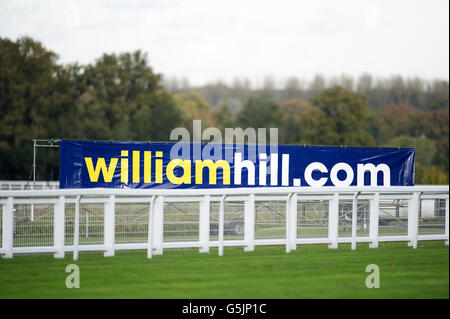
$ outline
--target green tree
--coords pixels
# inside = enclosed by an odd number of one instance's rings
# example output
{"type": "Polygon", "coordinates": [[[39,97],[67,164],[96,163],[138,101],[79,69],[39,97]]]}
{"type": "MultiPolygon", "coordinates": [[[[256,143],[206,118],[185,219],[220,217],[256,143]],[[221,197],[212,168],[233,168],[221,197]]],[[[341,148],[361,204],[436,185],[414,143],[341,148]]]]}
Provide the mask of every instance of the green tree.
{"type": "MultiPolygon", "coordinates": [[[[8,39],[0,38],[0,174],[1,178],[24,179],[28,177],[32,161],[32,139],[54,136],[58,133],[58,126],[57,121],[64,110],[60,107],[59,102],[65,100],[67,95],[64,91],[64,83],[60,82],[59,75],[62,71],[61,67],[56,63],[57,57],[55,53],[44,48],[42,44],[28,37],[23,37],[14,42],[8,39]]],[[[50,176],[57,174],[57,169],[49,171],[50,176]]]]}
{"type": "Polygon", "coordinates": [[[132,53],[112,54],[105,54],[92,65],[85,66],[82,76],[83,90],[76,102],[77,115],[79,131],[84,133],[84,138],[97,139],[138,140],[167,140],[172,129],[181,123],[181,112],[176,108],[174,99],[166,92],[161,83],[161,76],[154,73],[148,62],[147,55],[138,50],[132,53]]]}
{"type": "Polygon", "coordinates": [[[397,137],[393,138],[382,146],[389,147],[414,148],[416,152],[415,161],[424,167],[427,167],[432,165],[434,157],[437,151],[435,143],[431,140],[424,137],[420,137],[416,138],[409,136],[402,135],[397,137]]]}
{"type": "Polygon", "coordinates": [[[233,115],[231,113],[228,106],[226,105],[222,105],[218,110],[214,112],[214,115],[215,121],[219,129],[221,129],[221,130],[224,135],[224,129],[227,128],[231,128],[235,126],[235,119],[233,115]]]}
{"type": "MultiPolygon", "coordinates": [[[[154,73],[148,62],[147,56],[140,51],[120,54],[105,54],[94,63],[84,66],[74,64],[65,66],[57,64],[57,55],[43,47],[42,44],[26,36],[15,41],[0,38],[0,179],[27,179],[32,165],[32,139],[42,138],[141,140],[168,140],[171,130],[181,124],[181,112],[176,107],[174,99],[161,85],[161,76],[154,73]]],[[[47,152],[39,151],[38,156],[37,179],[57,179],[59,170],[58,152],[47,152]]]]}
{"type": "Polygon", "coordinates": [[[262,93],[255,95],[248,98],[242,110],[236,115],[236,124],[244,129],[251,127],[256,130],[259,128],[266,128],[268,133],[268,128],[278,128],[282,121],[282,116],[278,104],[273,99],[271,95],[267,93],[262,93]]]}
{"type": "Polygon", "coordinates": [[[374,145],[374,140],[370,134],[365,131],[365,127],[369,124],[371,118],[367,111],[366,99],[365,97],[338,86],[334,86],[311,98],[313,109],[303,116],[301,121],[302,131],[302,141],[309,144],[330,145],[369,146],[374,145]]]}

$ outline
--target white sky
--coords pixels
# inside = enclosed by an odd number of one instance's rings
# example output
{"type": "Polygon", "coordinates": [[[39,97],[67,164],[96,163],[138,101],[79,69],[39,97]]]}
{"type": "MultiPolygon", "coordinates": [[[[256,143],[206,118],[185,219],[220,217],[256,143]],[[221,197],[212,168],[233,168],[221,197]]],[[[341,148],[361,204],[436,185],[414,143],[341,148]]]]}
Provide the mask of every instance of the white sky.
{"type": "Polygon", "coordinates": [[[193,85],[220,79],[230,81],[235,77],[248,76],[252,81],[261,82],[264,76],[271,75],[278,79],[294,76],[304,79],[311,79],[316,72],[328,76],[336,76],[344,73],[355,77],[365,72],[381,77],[399,74],[407,77],[418,76],[428,79],[449,79],[449,0],[391,0],[387,1],[347,0],[294,1],[274,0],[269,1],[229,0],[185,0],[69,1],[65,0],[45,1],[0,1],[0,37],[7,37],[15,40],[18,36],[28,35],[43,42],[46,47],[58,53],[62,63],[76,62],[91,63],[103,53],[131,51],[141,49],[147,52],[153,69],[168,76],[187,77],[193,85]]]}

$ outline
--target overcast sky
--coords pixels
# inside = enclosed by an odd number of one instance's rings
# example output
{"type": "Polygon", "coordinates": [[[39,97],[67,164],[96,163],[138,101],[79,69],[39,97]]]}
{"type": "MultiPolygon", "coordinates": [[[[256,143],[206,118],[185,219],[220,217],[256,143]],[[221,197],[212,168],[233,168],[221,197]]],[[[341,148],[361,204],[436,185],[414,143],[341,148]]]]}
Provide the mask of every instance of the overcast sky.
{"type": "Polygon", "coordinates": [[[92,62],[103,53],[131,51],[141,49],[147,52],[153,69],[168,76],[187,77],[194,85],[220,79],[230,81],[235,77],[246,76],[257,82],[267,75],[271,75],[278,79],[294,76],[308,80],[317,72],[327,76],[336,76],[343,73],[354,76],[367,72],[383,77],[398,74],[408,77],[419,76],[428,79],[449,79],[449,0],[393,0],[385,1],[345,0],[295,1],[201,0],[97,1],[93,0],[79,1],[34,1],[28,0],[10,1],[0,0],[0,37],[16,38],[27,34],[42,42],[45,46],[59,54],[61,63],[75,62],[86,63],[92,62]]]}

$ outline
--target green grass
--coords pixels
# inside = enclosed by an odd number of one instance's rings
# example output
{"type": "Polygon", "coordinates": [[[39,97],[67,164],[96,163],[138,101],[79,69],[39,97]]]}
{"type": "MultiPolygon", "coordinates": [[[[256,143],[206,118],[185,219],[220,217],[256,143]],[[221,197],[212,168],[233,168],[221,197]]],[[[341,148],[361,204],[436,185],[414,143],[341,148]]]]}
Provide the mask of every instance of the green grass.
{"type": "Polygon", "coordinates": [[[76,264],[80,267],[81,289],[69,289],[65,287],[66,265],[73,263],[72,254],[66,254],[66,259],[54,259],[52,255],[19,255],[11,259],[0,259],[0,298],[211,298],[449,298],[449,278],[448,247],[441,241],[431,242],[420,242],[416,250],[403,243],[381,243],[378,249],[370,249],[364,244],[358,244],[357,251],[351,251],[348,245],[341,245],[337,250],[329,249],[324,245],[298,245],[297,250],[287,255],[283,246],[256,247],[254,252],[244,253],[242,248],[225,248],[223,257],[218,257],[215,248],[208,254],[201,254],[196,250],[166,250],[163,255],[147,260],[145,251],[117,252],[115,257],[104,258],[102,253],[80,253],[80,257],[76,264]],[[380,289],[365,288],[365,269],[368,264],[377,264],[380,269],[380,289]]]}

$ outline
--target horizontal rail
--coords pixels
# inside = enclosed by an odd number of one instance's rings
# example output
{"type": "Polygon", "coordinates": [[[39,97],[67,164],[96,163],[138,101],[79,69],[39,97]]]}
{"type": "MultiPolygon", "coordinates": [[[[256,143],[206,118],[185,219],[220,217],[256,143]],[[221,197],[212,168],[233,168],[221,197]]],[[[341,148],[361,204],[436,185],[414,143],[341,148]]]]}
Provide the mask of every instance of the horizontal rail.
{"type": "Polygon", "coordinates": [[[333,194],[338,193],[342,194],[367,193],[400,194],[407,194],[417,192],[421,192],[442,194],[446,193],[448,195],[449,189],[448,185],[440,185],[436,186],[432,185],[421,185],[417,186],[396,186],[390,187],[380,186],[372,187],[368,186],[360,187],[338,187],[328,186],[319,188],[309,187],[269,187],[263,188],[259,187],[255,188],[225,188],[203,189],[117,189],[101,188],[79,189],[38,190],[14,190],[0,191],[0,197],[33,197],[78,196],[88,196],[92,197],[99,196],[111,196],[109,195],[122,196],[184,196],[214,195],[218,196],[227,195],[271,194],[288,194],[292,193],[303,194],[333,194]]]}

